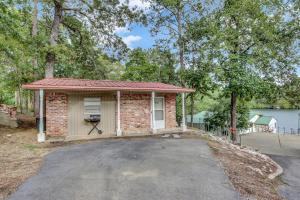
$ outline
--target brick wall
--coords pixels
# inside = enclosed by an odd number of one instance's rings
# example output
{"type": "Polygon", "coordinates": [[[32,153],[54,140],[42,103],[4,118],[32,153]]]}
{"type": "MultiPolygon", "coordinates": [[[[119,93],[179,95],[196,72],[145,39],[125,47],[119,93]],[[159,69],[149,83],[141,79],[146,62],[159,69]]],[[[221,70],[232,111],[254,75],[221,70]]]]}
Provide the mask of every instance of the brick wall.
{"type": "MultiPolygon", "coordinates": [[[[125,133],[136,132],[147,132],[151,131],[151,94],[122,94],[121,97],[120,109],[121,111],[121,128],[125,133]]],[[[166,94],[165,97],[165,121],[167,129],[176,128],[177,124],[176,121],[176,94],[166,94]]]]}
{"type": "Polygon", "coordinates": [[[175,128],[177,126],[176,117],[176,94],[166,94],[165,97],[165,103],[166,121],[166,128],[175,128]]]}
{"type": "Polygon", "coordinates": [[[150,119],[151,105],[151,94],[121,94],[120,110],[121,112],[121,129],[125,132],[147,132],[151,131],[151,123],[150,119]]]}
{"type": "MultiPolygon", "coordinates": [[[[126,133],[130,133],[137,132],[135,133],[151,132],[151,94],[121,94],[120,111],[121,109],[121,129],[126,133]]],[[[46,134],[49,136],[63,136],[67,135],[68,119],[68,98],[66,94],[60,93],[51,92],[46,94],[46,134]]],[[[176,119],[176,94],[165,94],[165,104],[166,126],[167,129],[174,128],[177,126],[176,119]]]]}
{"type": "Polygon", "coordinates": [[[68,113],[67,109],[68,99],[66,94],[61,93],[49,92],[50,93],[46,93],[46,134],[49,136],[60,136],[65,135],[67,134],[68,118],[68,113]]]}

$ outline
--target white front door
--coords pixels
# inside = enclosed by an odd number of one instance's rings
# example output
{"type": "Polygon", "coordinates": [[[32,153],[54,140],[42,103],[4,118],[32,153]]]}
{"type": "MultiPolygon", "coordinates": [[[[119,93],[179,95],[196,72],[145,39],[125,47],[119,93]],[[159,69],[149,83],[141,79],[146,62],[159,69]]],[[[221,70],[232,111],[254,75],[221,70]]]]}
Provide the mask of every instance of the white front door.
{"type": "Polygon", "coordinates": [[[165,110],[164,112],[165,108],[164,97],[155,97],[154,115],[155,121],[155,128],[157,129],[161,129],[165,128],[165,110]]]}

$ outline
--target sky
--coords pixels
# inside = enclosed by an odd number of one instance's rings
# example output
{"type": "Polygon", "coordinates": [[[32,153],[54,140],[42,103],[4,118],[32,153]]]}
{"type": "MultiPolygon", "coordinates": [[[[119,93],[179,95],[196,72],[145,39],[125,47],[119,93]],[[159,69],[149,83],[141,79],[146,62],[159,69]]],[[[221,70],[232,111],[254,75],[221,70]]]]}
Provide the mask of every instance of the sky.
{"type": "Polygon", "coordinates": [[[116,33],[120,36],[125,44],[127,44],[128,47],[132,49],[140,47],[145,49],[153,47],[153,46],[155,42],[155,38],[151,36],[149,28],[141,25],[134,24],[129,27],[122,28],[118,28],[116,29],[116,33]]]}
{"type": "MultiPolygon", "coordinates": [[[[155,39],[155,38],[151,36],[149,28],[142,25],[137,24],[133,24],[126,27],[116,28],[116,33],[121,37],[123,41],[128,47],[132,49],[140,47],[141,48],[146,48],[144,49],[150,48],[154,45],[155,39]]],[[[146,14],[149,7],[150,7],[150,3],[148,2],[143,2],[143,0],[130,0],[129,3],[129,7],[133,8],[137,7],[135,8],[142,10],[143,10],[146,14]]]]}
{"type": "MultiPolygon", "coordinates": [[[[150,32],[150,28],[145,26],[136,24],[132,24],[132,25],[126,27],[118,28],[116,30],[116,34],[117,34],[121,37],[124,42],[130,49],[139,48],[147,49],[152,47],[155,43],[155,37],[151,36],[150,32]]],[[[143,2],[143,0],[130,0],[129,3],[129,7],[136,7],[146,12],[147,14],[147,10],[150,6],[150,4],[148,3],[143,2]]],[[[296,69],[298,76],[300,76],[300,66],[296,69]]]]}

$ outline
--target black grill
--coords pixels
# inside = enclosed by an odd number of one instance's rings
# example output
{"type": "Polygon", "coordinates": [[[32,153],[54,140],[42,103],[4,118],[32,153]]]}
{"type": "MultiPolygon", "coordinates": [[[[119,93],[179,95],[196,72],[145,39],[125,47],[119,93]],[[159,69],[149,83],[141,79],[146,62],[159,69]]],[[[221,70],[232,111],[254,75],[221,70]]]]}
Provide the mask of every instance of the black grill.
{"type": "Polygon", "coordinates": [[[101,118],[100,115],[89,115],[89,117],[84,119],[86,120],[84,121],[93,122],[100,122],[101,118]]]}
{"type": "Polygon", "coordinates": [[[88,135],[95,129],[97,130],[98,134],[102,134],[102,130],[97,127],[100,122],[101,118],[101,116],[99,115],[89,115],[89,117],[85,118],[85,121],[91,123],[92,127],[93,128],[89,131],[88,135]]]}

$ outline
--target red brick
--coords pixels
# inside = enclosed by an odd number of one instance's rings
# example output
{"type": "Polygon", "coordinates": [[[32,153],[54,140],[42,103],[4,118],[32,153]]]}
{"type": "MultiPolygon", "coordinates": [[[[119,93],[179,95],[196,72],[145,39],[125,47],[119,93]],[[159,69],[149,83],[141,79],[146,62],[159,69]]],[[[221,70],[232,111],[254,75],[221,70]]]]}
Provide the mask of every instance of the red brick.
{"type": "Polygon", "coordinates": [[[166,95],[165,96],[165,103],[166,121],[166,128],[175,128],[177,126],[176,117],[176,94],[168,94],[166,95]]]}
{"type": "MultiPolygon", "coordinates": [[[[151,131],[151,94],[122,94],[121,97],[120,107],[121,113],[121,129],[125,132],[147,132],[151,131]]],[[[176,94],[164,94],[165,100],[165,104],[166,128],[176,128],[177,125],[176,120],[176,94]]]]}
{"type": "Polygon", "coordinates": [[[50,93],[46,93],[46,134],[49,136],[60,136],[67,135],[67,129],[68,119],[67,115],[68,111],[67,112],[68,106],[68,99],[66,94],[61,93],[49,92],[50,93]]]}

